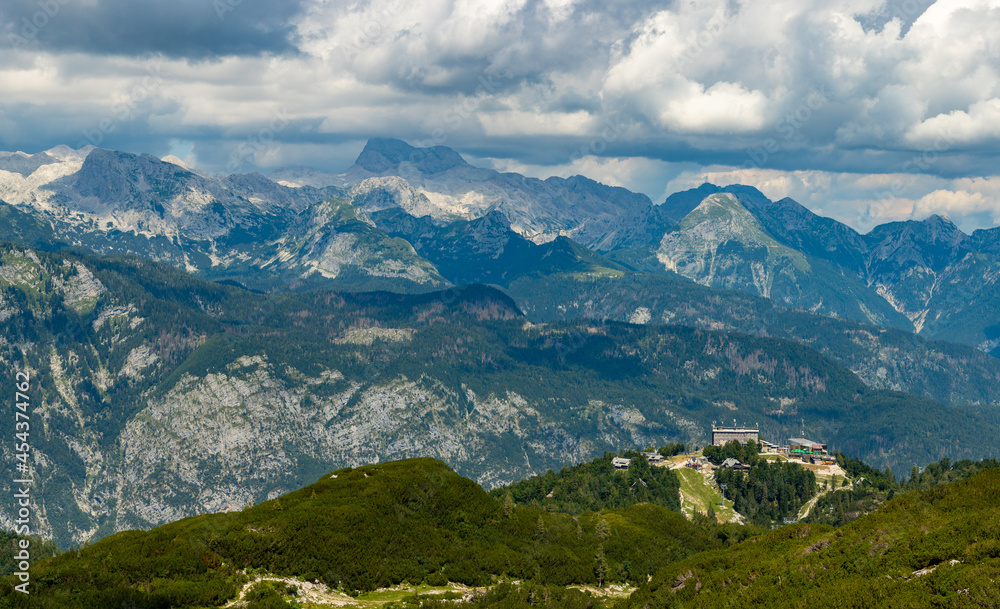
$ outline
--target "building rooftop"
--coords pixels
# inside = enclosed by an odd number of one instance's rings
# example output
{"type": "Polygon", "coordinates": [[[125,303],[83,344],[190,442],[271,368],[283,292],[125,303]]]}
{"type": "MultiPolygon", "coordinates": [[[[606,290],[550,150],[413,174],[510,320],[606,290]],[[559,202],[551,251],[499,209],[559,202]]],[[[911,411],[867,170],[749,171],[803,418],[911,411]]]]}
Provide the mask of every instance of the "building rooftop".
{"type": "Polygon", "coordinates": [[[791,445],[795,444],[812,446],[817,445],[821,444],[808,439],[802,438],[789,438],[788,443],[791,445]]]}

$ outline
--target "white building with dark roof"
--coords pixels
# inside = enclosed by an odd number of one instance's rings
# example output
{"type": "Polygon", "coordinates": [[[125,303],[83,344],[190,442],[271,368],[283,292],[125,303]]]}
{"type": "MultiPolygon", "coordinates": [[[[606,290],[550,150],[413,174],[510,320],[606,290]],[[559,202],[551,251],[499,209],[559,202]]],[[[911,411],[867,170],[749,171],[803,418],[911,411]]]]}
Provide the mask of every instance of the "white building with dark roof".
{"type": "Polygon", "coordinates": [[[712,443],[716,446],[721,446],[726,444],[731,441],[737,441],[744,445],[749,441],[759,442],[759,429],[755,427],[739,427],[735,426],[731,427],[712,425],[712,443]]]}

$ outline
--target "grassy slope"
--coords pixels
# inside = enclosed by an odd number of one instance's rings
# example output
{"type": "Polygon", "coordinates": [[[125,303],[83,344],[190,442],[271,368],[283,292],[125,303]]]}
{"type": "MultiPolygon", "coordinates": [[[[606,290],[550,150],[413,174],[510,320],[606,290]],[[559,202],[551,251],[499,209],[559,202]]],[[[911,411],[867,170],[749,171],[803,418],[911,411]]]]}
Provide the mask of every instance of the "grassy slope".
{"type": "Polygon", "coordinates": [[[707,552],[668,567],[630,598],[627,607],[818,606],[859,607],[998,606],[997,583],[1000,578],[1000,471],[991,470],[964,481],[894,499],[878,511],[839,529],[816,525],[796,525],[779,529],[724,550],[707,552]],[[919,571],[930,568],[934,570],[918,576],[919,571]]]}
{"type": "Polygon", "coordinates": [[[737,514],[733,509],[731,501],[726,500],[724,506],[721,505],[722,497],[717,487],[713,486],[704,475],[692,469],[684,467],[675,470],[681,480],[682,511],[688,517],[693,517],[694,513],[706,513],[708,506],[712,505],[718,519],[722,522],[731,522],[737,520],[737,514]]]}

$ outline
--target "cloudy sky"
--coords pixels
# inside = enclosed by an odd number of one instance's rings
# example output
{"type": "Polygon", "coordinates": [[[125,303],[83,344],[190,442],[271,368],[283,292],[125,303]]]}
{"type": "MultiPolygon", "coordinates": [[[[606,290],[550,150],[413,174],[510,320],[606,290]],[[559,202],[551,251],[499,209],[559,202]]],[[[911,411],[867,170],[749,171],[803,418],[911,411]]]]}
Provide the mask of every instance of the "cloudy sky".
{"type": "Polygon", "coordinates": [[[332,171],[347,169],[370,136],[397,137],[416,145],[450,145],[476,164],[538,176],[581,174],[643,192],[659,203],[668,193],[707,182],[755,184],[773,198],[788,196],[864,231],[882,221],[946,214],[967,231],[1000,222],[1000,0],[683,0],[679,1],[599,0],[4,0],[0,7],[0,149],[35,152],[66,143],[175,156],[211,172],[262,170],[301,165],[332,171]]]}

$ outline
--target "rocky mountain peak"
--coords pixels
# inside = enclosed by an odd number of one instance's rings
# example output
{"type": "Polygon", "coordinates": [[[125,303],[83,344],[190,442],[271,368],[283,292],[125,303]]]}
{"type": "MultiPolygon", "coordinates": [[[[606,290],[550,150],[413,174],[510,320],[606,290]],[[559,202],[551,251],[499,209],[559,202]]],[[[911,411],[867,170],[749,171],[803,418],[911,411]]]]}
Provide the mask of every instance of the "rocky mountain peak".
{"type": "Polygon", "coordinates": [[[0,171],[5,171],[19,174],[23,177],[29,176],[42,166],[59,162],[44,152],[42,152],[33,155],[29,155],[22,152],[5,153],[0,153],[0,171]]]}
{"type": "Polygon", "coordinates": [[[173,155],[168,155],[160,159],[164,162],[173,164],[181,167],[189,171],[193,171],[195,170],[177,156],[173,155]]]}
{"type": "Polygon", "coordinates": [[[712,222],[724,221],[728,223],[737,223],[741,225],[757,225],[756,219],[733,193],[720,192],[707,197],[693,210],[680,221],[680,226],[685,227],[712,222]]]}
{"type": "Polygon", "coordinates": [[[885,224],[875,228],[866,236],[876,260],[889,261],[900,267],[913,265],[937,270],[962,257],[971,244],[970,238],[948,219],[936,214],[921,221],[910,220],[885,224]]]}
{"type": "Polygon", "coordinates": [[[506,216],[502,212],[495,208],[494,208],[476,221],[480,226],[501,227],[506,229],[510,229],[510,223],[506,216]]]}
{"type": "Polygon", "coordinates": [[[974,231],[971,237],[975,247],[978,251],[983,251],[995,254],[1000,254],[1000,227],[989,229],[981,229],[974,231]]]}
{"type": "Polygon", "coordinates": [[[774,203],[755,187],[737,184],[721,187],[707,182],[696,188],[675,193],[669,196],[660,207],[661,216],[673,223],[678,222],[696,208],[709,196],[718,193],[729,193],[735,196],[741,205],[748,209],[766,209],[774,203]]]}
{"type": "Polygon", "coordinates": [[[428,148],[416,148],[399,139],[381,138],[372,138],[368,142],[356,161],[355,165],[375,174],[379,174],[397,169],[402,163],[408,163],[424,174],[437,174],[453,168],[469,166],[456,151],[441,145],[428,148]]]}
{"type": "Polygon", "coordinates": [[[725,187],[721,190],[724,192],[733,193],[743,206],[749,209],[755,208],[762,209],[766,209],[774,203],[755,187],[738,184],[734,184],[725,187]]]}
{"type": "Polygon", "coordinates": [[[184,179],[195,175],[180,166],[165,162],[149,154],[140,155],[98,148],[93,150],[86,158],[75,179],[75,186],[78,193],[85,197],[95,197],[105,204],[119,202],[131,195],[134,190],[144,191],[162,184],[175,189],[184,179]]]}
{"type": "Polygon", "coordinates": [[[60,161],[76,161],[81,162],[93,151],[98,149],[91,145],[88,145],[76,150],[64,144],[61,144],[44,152],[49,156],[60,161]]]}
{"type": "Polygon", "coordinates": [[[660,206],[661,214],[665,219],[672,223],[678,222],[693,210],[710,195],[721,191],[720,187],[707,182],[696,188],[671,194],[660,206]]]}
{"type": "Polygon", "coordinates": [[[925,219],[920,223],[924,225],[928,237],[935,242],[959,245],[967,240],[968,236],[963,232],[946,216],[934,214],[925,219]]]}
{"type": "Polygon", "coordinates": [[[762,229],[755,217],[737,199],[736,195],[729,193],[716,193],[707,197],[672,230],[662,238],[657,254],[658,259],[670,270],[697,280],[703,279],[702,274],[716,275],[715,261],[717,250],[726,243],[739,243],[748,248],[757,247],[767,247],[778,245],[762,229]]]}

